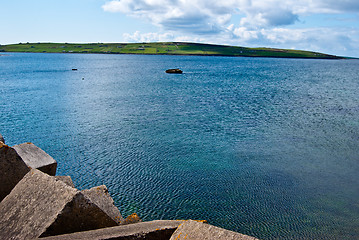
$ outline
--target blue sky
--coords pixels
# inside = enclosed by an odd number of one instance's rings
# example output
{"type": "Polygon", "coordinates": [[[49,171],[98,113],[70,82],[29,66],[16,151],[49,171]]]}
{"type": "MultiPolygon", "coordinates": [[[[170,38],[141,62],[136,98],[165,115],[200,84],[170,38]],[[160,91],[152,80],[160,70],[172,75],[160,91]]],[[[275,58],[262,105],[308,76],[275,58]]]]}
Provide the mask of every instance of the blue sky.
{"type": "Polygon", "coordinates": [[[212,0],[49,0],[0,0],[0,44],[6,44],[22,42],[138,42],[165,41],[187,41],[253,47],[270,47],[309,50],[332,54],[359,57],[359,0],[228,0],[224,1],[212,0]]]}

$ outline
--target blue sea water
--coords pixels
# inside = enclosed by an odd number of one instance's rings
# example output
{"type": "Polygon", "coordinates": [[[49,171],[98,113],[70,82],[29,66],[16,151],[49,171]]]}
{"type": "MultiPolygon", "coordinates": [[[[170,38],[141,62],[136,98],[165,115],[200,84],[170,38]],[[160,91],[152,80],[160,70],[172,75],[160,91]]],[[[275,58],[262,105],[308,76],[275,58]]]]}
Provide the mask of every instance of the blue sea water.
{"type": "Polygon", "coordinates": [[[0,131],[9,146],[31,141],[58,161],[58,175],[70,175],[79,190],[105,184],[124,217],[135,212],[144,220],[163,219],[206,219],[209,223],[263,239],[359,239],[359,60],[329,60],[171,56],[7,53],[0,57],[0,131]],[[185,72],[181,75],[170,75],[163,72],[169,68],[180,68],[185,72]]]}

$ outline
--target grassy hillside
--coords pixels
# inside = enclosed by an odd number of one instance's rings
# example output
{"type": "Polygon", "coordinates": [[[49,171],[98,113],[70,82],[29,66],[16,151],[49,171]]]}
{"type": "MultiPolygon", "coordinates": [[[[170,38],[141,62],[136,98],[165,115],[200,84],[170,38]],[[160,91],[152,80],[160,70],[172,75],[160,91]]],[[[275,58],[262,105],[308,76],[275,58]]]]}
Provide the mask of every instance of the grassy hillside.
{"type": "Polygon", "coordinates": [[[265,57],[305,58],[339,59],[340,57],[314,52],[295,50],[264,48],[251,48],[217,45],[193,43],[173,42],[159,42],[157,43],[95,43],[81,44],[59,43],[25,43],[6,45],[0,45],[0,52],[38,52],[61,53],[97,53],[120,54],[150,54],[173,55],[206,55],[229,56],[265,57]]]}

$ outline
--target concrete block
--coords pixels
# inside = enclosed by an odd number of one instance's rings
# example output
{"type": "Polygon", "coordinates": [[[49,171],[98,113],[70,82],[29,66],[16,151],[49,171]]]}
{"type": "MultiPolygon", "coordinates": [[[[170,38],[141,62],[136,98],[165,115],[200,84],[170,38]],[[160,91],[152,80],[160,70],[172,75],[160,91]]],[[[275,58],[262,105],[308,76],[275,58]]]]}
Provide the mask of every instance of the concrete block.
{"type": "Polygon", "coordinates": [[[139,216],[135,213],[134,213],[130,215],[122,222],[121,223],[122,225],[131,224],[135,223],[142,222],[142,221],[139,216]]]}
{"type": "Polygon", "coordinates": [[[190,240],[256,240],[256,238],[238,233],[204,223],[191,220],[188,220],[181,224],[173,234],[169,240],[179,240],[183,239],[190,240]]]}
{"type": "Polygon", "coordinates": [[[4,143],[5,143],[5,141],[2,135],[1,134],[0,132],[0,141],[4,143]]]}
{"type": "Polygon", "coordinates": [[[19,145],[13,146],[13,147],[26,164],[30,167],[34,169],[37,169],[52,176],[56,175],[57,162],[49,155],[41,149],[33,144],[31,143],[24,143],[19,145]]]}
{"type": "Polygon", "coordinates": [[[115,221],[119,224],[124,221],[124,220],[119,210],[114,204],[114,202],[110,195],[106,186],[105,185],[101,185],[90,189],[81,191],[88,198],[99,207],[109,216],[115,221]]]}
{"type": "Polygon", "coordinates": [[[133,239],[144,240],[168,240],[176,229],[183,221],[169,220],[156,220],[154,221],[137,223],[133,224],[117,226],[118,227],[105,228],[101,229],[75,233],[71,234],[60,235],[51,237],[41,238],[43,240],[89,240],[87,239],[96,240],[111,240],[115,239],[120,240],[128,240],[133,239]]]}
{"type": "Polygon", "coordinates": [[[14,149],[6,145],[2,142],[0,142],[0,201],[2,201],[11,191],[15,186],[30,170],[28,167],[14,149]]]}
{"type": "Polygon", "coordinates": [[[63,182],[55,179],[55,178],[35,169],[31,169],[15,187],[10,194],[6,196],[0,204],[0,239],[29,239],[90,230],[108,227],[115,226],[118,224],[112,219],[87,197],[78,190],[67,185],[63,182]]]}
{"type": "Polygon", "coordinates": [[[63,182],[69,186],[75,188],[75,186],[70,176],[55,176],[55,179],[63,182]]]}

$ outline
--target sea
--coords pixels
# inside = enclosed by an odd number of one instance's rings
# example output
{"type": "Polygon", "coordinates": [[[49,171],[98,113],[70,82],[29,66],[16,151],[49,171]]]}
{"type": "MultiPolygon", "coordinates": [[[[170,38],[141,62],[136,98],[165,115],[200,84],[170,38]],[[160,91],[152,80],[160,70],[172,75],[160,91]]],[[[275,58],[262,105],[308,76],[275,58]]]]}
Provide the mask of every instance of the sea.
{"type": "Polygon", "coordinates": [[[207,220],[210,224],[263,239],[359,239],[359,60],[331,60],[193,56],[22,53],[3,53],[0,57],[0,131],[9,146],[31,141],[58,161],[57,175],[70,175],[78,189],[86,189],[105,184],[124,217],[136,212],[143,221],[162,219],[188,219],[207,220]],[[184,74],[166,74],[165,69],[180,68],[184,74]]]}

